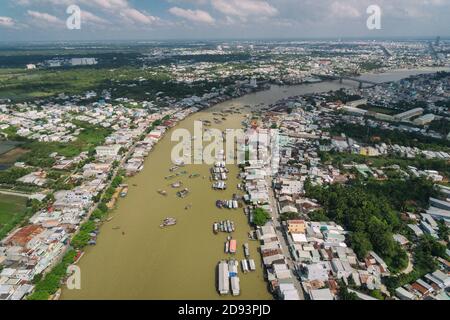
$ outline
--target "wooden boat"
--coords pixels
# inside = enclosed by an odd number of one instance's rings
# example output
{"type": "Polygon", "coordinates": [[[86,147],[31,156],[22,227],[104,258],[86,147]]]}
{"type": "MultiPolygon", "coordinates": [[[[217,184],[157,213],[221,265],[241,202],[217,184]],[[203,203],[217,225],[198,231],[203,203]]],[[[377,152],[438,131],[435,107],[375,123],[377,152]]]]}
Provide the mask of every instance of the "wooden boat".
{"type": "Polygon", "coordinates": [[[178,192],[177,191],[177,196],[181,198],[184,198],[188,196],[189,192],[190,191],[186,188],[182,190],[178,192]]]}
{"type": "Polygon", "coordinates": [[[164,190],[158,190],[158,192],[160,195],[167,196],[167,192],[164,190]]]}
{"type": "Polygon", "coordinates": [[[244,243],[243,248],[244,246],[244,254],[247,259],[250,255],[249,251],[249,247],[248,243],[244,243]]]}

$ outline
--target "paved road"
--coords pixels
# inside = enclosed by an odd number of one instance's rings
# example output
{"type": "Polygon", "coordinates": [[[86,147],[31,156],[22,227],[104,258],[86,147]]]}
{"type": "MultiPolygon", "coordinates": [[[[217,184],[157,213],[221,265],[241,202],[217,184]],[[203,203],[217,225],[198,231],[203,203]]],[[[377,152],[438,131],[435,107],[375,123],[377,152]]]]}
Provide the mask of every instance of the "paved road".
{"type": "Polygon", "coordinates": [[[28,198],[28,199],[33,195],[24,193],[19,192],[9,191],[4,190],[0,190],[0,194],[9,195],[20,197],[28,198]]]}
{"type": "MultiPolygon", "coordinates": [[[[289,249],[288,245],[282,225],[280,223],[279,217],[280,217],[277,204],[273,190],[271,187],[269,187],[270,204],[272,208],[272,212],[271,213],[274,226],[279,240],[282,248],[283,254],[286,258],[289,268],[294,272],[295,270],[294,265],[289,249]]],[[[296,274],[294,274],[294,284],[299,294],[301,300],[305,300],[305,298],[301,283],[296,274]]],[[[267,179],[268,186],[271,186],[272,182],[271,179],[267,179]]]]}

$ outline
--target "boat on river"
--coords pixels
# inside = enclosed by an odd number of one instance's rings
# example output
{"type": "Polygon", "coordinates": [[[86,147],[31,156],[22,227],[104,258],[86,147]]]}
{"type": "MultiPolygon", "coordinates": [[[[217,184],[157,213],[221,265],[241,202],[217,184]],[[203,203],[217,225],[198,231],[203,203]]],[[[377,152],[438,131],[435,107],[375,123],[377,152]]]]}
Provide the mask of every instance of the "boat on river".
{"type": "Polygon", "coordinates": [[[171,185],[172,188],[179,188],[184,184],[180,181],[176,182],[172,184],[171,185]]]}
{"type": "Polygon", "coordinates": [[[242,271],[245,273],[249,272],[249,268],[248,266],[247,259],[246,261],[245,259],[241,261],[242,271]]]}
{"type": "Polygon", "coordinates": [[[189,192],[190,191],[186,188],[182,190],[178,192],[177,191],[177,196],[181,198],[184,198],[188,196],[189,192]]]}
{"type": "Polygon", "coordinates": [[[253,259],[249,259],[248,262],[248,266],[249,264],[250,271],[255,271],[256,269],[256,265],[254,260],[253,259]]]}
{"type": "Polygon", "coordinates": [[[244,249],[244,254],[247,259],[250,255],[249,251],[249,247],[248,243],[244,243],[243,247],[244,249]]]}
{"type": "Polygon", "coordinates": [[[129,188],[128,190],[128,186],[124,186],[120,194],[120,195],[122,198],[127,196],[129,188]]]}
{"type": "Polygon", "coordinates": [[[164,190],[159,190],[157,191],[160,195],[167,196],[167,192],[164,190]]]}
{"type": "Polygon", "coordinates": [[[225,261],[220,261],[217,268],[218,270],[218,274],[217,281],[218,279],[217,287],[219,294],[224,295],[230,294],[229,293],[230,284],[229,275],[229,270],[228,263],[225,261]]]}
{"type": "Polygon", "coordinates": [[[171,218],[169,217],[165,219],[164,219],[162,224],[159,226],[162,228],[176,225],[177,221],[175,218],[171,218]]]}

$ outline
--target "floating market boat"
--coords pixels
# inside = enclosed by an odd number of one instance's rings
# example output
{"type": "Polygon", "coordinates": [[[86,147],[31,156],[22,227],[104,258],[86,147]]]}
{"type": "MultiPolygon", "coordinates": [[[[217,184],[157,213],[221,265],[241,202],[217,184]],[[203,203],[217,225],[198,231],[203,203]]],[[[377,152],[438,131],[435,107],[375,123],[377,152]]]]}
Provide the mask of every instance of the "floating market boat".
{"type": "Polygon", "coordinates": [[[192,178],[190,179],[200,177],[200,174],[196,173],[189,175],[189,178],[192,178]]]}
{"type": "Polygon", "coordinates": [[[181,167],[185,165],[184,161],[183,161],[179,159],[172,162],[177,166],[181,167]]]}
{"type": "Polygon", "coordinates": [[[253,259],[249,259],[248,262],[250,270],[251,271],[255,271],[256,269],[255,261],[253,259]]]}
{"type": "Polygon", "coordinates": [[[180,181],[176,182],[172,184],[171,185],[172,188],[179,188],[184,184],[180,181]]]}
{"type": "Polygon", "coordinates": [[[228,263],[225,261],[220,261],[217,268],[218,270],[218,274],[217,281],[218,279],[217,287],[219,294],[224,295],[230,294],[229,293],[230,284],[229,275],[229,270],[228,263]]]}
{"type": "Polygon", "coordinates": [[[212,188],[216,190],[226,190],[227,188],[227,186],[225,182],[223,181],[219,181],[214,183],[213,182],[212,188]]]}
{"type": "Polygon", "coordinates": [[[241,266],[244,273],[245,273],[249,272],[249,268],[248,266],[247,259],[246,261],[245,259],[241,261],[241,266]]]}
{"type": "Polygon", "coordinates": [[[248,243],[244,243],[243,248],[244,246],[244,254],[247,259],[250,255],[249,251],[249,247],[248,243]]]}
{"type": "Polygon", "coordinates": [[[120,194],[121,197],[126,197],[128,193],[128,186],[125,186],[122,190],[120,194]]]}
{"type": "Polygon", "coordinates": [[[167,192],[164,190],[159,190],[157,191],[160,195],[167,196],[167,192]]]}
{"type": "Polygon", "coordinates": [[[181,198],[184,198],[188,196],[189,192],[190,191],[186,188],[182,190],[178,192],[177,191],[177,196],[181,198]]]}
{"type": "Polygon", "coordinates": [[[233,239],[229,241],[229,252],[232,254],[236,253],[237,247],[237,241],[233,239]]]}
{"type": "Polygon", "coordinates": [[[164,219],[162,224],[159,226],[162,228],[170,226],[172,226],[176,225],[177,221],[175,218],[169,218],[171,217],[164,219]]]}

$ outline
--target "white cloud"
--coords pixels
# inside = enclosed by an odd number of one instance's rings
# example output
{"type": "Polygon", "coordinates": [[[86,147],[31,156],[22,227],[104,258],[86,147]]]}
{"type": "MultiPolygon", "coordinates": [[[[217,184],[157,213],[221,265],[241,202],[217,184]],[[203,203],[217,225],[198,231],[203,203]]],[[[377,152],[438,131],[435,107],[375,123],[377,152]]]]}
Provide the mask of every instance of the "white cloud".
{"type": "Polygon", "coordinates": [[[351,4],[344,1],[336,1],[332,3],[330,7],[331,13],[334,17],[347,18],[357,18],[361,16],[361,14],[357,8],[356,8],[351,4]]]}
{"type": "Polygon", "coordinates": [[[85,10],[81,10],[81,19],[83,23],[85,22],[89,23],[98,24],[109,24],[109,21],[98,16],[90,12],[85,10]]]}
{"type": "Polygon", "coordinates": [[[50,14],[36,11],[28,10],[27,15],[32,18],[32,22],[39,25],[43,26],[44,25],[64,25],[64,21],[60,19],[55,16],[51,15],[50,14]]]}
{"type": "Polygon", "coordinates": [[[112,20],[115,18],[122,18],[122,23],[149,25],[159,20],[159,18],[148,13],[137,9],[127,0],[17,0],[16,4],[24,6],[32,6],[37,5],[41,6],[45,4],[50,5],[53,7],[58,6],[67,6],[72,4],[76,4],[80,6],[82,10],[82,17],[88,21],[88,22],[100,24],[105,24],[107,20],[83,8],[87,6],[94,10],[99,11],[112,20]]]}
{"type": "Polygon", "coordinates": [[[130,21],[134,23],[139,23],[148,25],[158,21],[158,18],[147,14],[133,8],[125,8],[120,11],[120,15],[130,21]]]}
{"type": "Polygon", "coordinates": [[[10,17],[0,16],[0,27],[3,27],[12,28],[16,26],[15,20],[10,17]]]}
{"type": "Polygon", "coordinates": [[[214,8],[227,16],[235,16],[239,17],[244,18],[251,16],[266,17],[272,17],[278,15],[278,10],[267,2],[262,0],[211,0],[214,8]]]}
{"type": "Polygon", "coordinates": [[[211,24],[215,23],[215,19],[207,12],[202,10],[195,10],[185,9],[177,7],[173,7],[169,9],[169,12],[174,15],[185,19],[191,21],[201,23],[211,24]]]}

